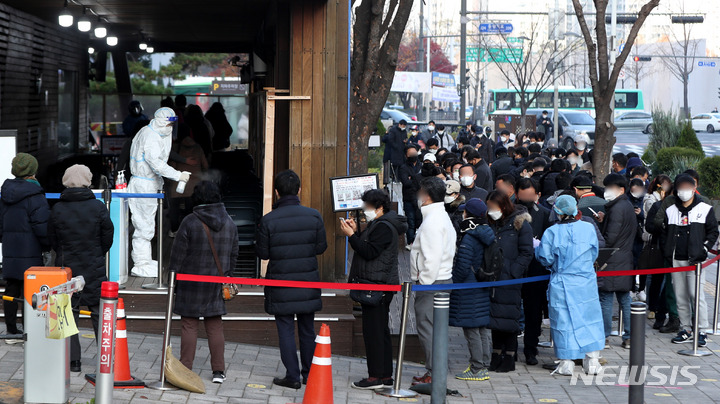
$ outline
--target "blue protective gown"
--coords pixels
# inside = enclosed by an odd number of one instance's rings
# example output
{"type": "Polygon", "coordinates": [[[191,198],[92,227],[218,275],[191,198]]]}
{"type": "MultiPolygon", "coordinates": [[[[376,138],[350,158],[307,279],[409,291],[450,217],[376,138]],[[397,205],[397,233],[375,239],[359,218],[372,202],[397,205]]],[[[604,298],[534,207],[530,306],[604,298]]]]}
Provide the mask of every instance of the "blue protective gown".
{"type": "Polygon", "coordinates": [[[604,328],[596,278],[593,264],[598,255],[598,241],[592,225],[581,220],[553,225],[545,231],[540,244],[535,251],[535,256],[540,263],[550,269],[551,273],[547,295],[549,304],[549,314],[556,357],[560,359],[579,359],[584,357],[585,353],[602,350],[605,342],[604,328]]]}

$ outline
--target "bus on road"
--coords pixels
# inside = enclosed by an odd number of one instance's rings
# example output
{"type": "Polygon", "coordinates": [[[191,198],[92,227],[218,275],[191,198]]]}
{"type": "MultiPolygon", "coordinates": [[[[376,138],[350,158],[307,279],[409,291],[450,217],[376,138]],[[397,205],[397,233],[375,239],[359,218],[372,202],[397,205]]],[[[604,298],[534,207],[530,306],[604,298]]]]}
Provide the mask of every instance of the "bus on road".
{"type": "MultiPolygon", "coordinates": [[[[571,87],[560,87],[559,92],[559,109],[585,111],[594,117],[595,113],[594,100],[591,88],[578,89],[571,87]]],[[[520,113],[520,96],[517,90],[510,88],[490,90],[488,113],[520,113]]],[[[642,90],[636,89],[617,89],[615,95],[615,114],[631,111],[641,111],[645,109],[642,90]]],[[[554,92],[552,87],[541,91],[527,109],[552,109],[554,101],[554,92]]],[[[530,89],[528,93],[537,91],[530,89]]]]}

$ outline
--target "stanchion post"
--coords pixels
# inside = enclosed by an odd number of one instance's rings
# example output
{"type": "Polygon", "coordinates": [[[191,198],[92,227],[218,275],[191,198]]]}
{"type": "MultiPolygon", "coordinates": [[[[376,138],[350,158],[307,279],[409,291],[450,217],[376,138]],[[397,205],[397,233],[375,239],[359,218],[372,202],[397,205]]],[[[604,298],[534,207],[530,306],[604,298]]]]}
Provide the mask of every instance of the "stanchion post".
{"type": "Polygon", "coordinates": [[[112,404],[113,400],[114,380],[114,364],[115,340],[115,328],[119,287],[118,283],[105,281],[101,286],[101,297],[99,305],[100,309],[101,322],[100,337],[98,341],[98,349],[97,372],[95,390],[95,403],[100,404],[112,404]]]}
{"type": "MultiPolygon", "coordinates": [[[[713,328],[712,335],[718,335],[718,307],[720,304],[720,259],[716,263],[716,284],[714,305],[713,318],[713,328]]],[[[720,252],[717,253],[720,254],[720,252]]]]}
{"type": "Polygon", "coordinates": [[[645,362],[645,326],[646,304],[642,302],[633,302],[631,305],[631,333],[630,362],[629,361],[630,368],[629,393],[628,404],[644,404],[644,398],[645,376],[644,370],[645,362]]]}
{"type": "Polygon", "coordinates": [[[175,271],[170,271],[168,277],[168,293],[165,328],[161,357],[161,365],[160,378],[158,382],[152,383],[146,386],[151,389],[166,391],[171,390],[176,390],[178,389],[165,381],[165,372],[166,352],[170,342],[171,327],[172,321],[173,302],[175,285],[175,271]]]}
{"type": "MultiPolygon", "coordinates": [[[[157,243],[158,281],[154,284],[143,285],[142,288],[147,289],[160,290],[164,290],[168,289],[168,284],[163,281],[164,276],[163,271],[163,238],[164,234],[163,227],[163,217],[164,219],[163,205],[164,197],[160,197],[156,200],[158,201],[157,214],[158,218],[157,219],[158,226],[156,236],[157,234],[157,243]]],[[[163,194],[164,190],[159,190],[157,194],[163,194]]]]}
{"type": "Polygon", "coordinates": [[[411,290],[411,282],[404,282],[402,286],[402,303],[400,329],[400,336],[398,356],[397,360],[394,385],[391,387],[387,387],[382,389],[376,390],[377,393],[386,396],[400,398],[409,398],[417,396],[416,392],[401,389],[401,384],[403,364],[405,351],[407,321],[409,306],[409,301],[411,290]]]}
{"type": "Polygon", "coordinates": [[[448,357],[448,348],[447,343],[448,339],[450,294],[446,292],[439,292],[434,294],[433,322],[432,367],[433,372],[432,379],[431,404],[442,404],[446,403],[447,389],[448,357]]]}
{"type": "Polygon", "coordinates": [[[693,339],[693,350],[681,350],[677,352],[682,355],[698,357],[711,355],[712,353],[706,350],[702,351],[698,351],[699,329],[699,300],[702,286],[701,283],[702,263],[696,264],[695,277],[695,293],[694,312],[693,339]]]}
{"type": "MultiPolygon", "coordinates": [[[[110,189],[105,189],[103,192],[103,199],[107,209],[110,213],[111,205],[112,193],[110,189]]],[[[106,254],[105,259],[105,265],[106,279],[110,279],[110,255],[109,250],[106,254]]]]}

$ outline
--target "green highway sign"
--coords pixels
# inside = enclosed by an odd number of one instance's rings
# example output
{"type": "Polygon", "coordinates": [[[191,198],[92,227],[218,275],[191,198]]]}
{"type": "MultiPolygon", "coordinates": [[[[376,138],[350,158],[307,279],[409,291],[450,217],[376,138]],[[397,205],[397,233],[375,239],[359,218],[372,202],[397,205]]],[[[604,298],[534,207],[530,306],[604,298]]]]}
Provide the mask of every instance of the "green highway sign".
{"type": "Polygon", "coordinates": [[[498,63],[522,63],[524,56],[523,48],[492,48],[482,49],[475,47],[468,47],[466,53],[466,62],[492,62],[494,61],[498,63]]]}

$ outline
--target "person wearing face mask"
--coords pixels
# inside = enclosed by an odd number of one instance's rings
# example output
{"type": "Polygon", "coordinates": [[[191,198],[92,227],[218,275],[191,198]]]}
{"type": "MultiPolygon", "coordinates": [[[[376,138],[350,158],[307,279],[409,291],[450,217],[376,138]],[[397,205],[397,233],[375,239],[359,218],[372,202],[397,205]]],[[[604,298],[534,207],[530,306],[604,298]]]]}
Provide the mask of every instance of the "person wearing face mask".
{"type": "Polygon", "coordinates": [[[579,161],[580,164],[590,162],[589,144],[590,140],[588,135],[584,133],[575,136],[574,143],[575,148],[578,152],[578,156],[583,161],[579,161]]]}
{"type": "MultiPolygon", "coordinates": [[[[633,206],[636,216],[638,224],[638,228],[633,245],[633,255],[635,268],[639,268],[639,261],[643,248],[645,237],[644,233],[645,212],[643,209],[643,203],[646,191],[644,182],[641,179],[635,178],[629,181],[630,188],[627,194],[628,199],[633,206]]],[[[640,301],[646,301],[646,287],[647,275],[639,275],[639,284],[633,288],[634,298],[640,301]]]]}
{"type": "Polygon", "coordinates": [[[460,183],[454,180],[449,180],[445,182],[446,188],[446,195],[444,201],[445,205],[445,209],[449,216],[458,236],[458,243],[461,237],[460,230],[460,224],[463,219],[463,211],[459,207],[466,202],[465,196],[461,195],[461,187],[460,183]]]}
{"type": "MultiPolygon", "coordinates": [[[[150,124],[139,131],[132,143],[130,154],[130,164],[133,175],[128,186],[128,192],[135,193],[154,193],[163,188],[163,177],[176,181],[188,182],[190,173],[177,171],[167,163],[171,151],[173,123],[177,121],[177,117],[172,109],[165,107],[157,110],[150,124]]],[[[153,199],[143,198],[130,198],[128,204],[132,214],[131,218],[134,228],[132,243],[132,257],[134,265],[130,273],[135,276],[150,277],[157,277],[158,263],[152,260],[152,253],[151,242],[155,232],[155,220],[158,203],[153,199]]]]}
{"type": "Polygon", "coordinates": [[[459,131],[458,136],[458,137],[463,136],[467,137],[469,139],[474,136],[472,129],[473,124],[472,121],[467,121],[464,127],[459,131]]]}
{"type": "MultiPolygon", "coordinates": [[[[525,320],[524,341],[524,353],[527,365],[536,365],[538,362],[536,358],[543,317],[547,312],[547,300],[546,296],[547,281],[522,284],[522,296],[525,320]]],[[[522,179],[517,182],[515,191],[517,196],[516,205],[525,208],[531,217],[531,225],[533,236],[533,245],[537,246],[545,231],[550,225],[550,210],[538,204],[540,193],[537,183],[531,179],[522,179]]],[[[544,275],[548,271],[533,258],[528,267],[527,277],[544,275]]]]}
{"type": "Polygon", "coordinates": [[[569,171],[574,177],[581,169],[581,159],[578,154],[578,151],[574,149],[571,149],[565,152],[565,158],[568,163],[570,167],[569,171]]]}
{"type": "Polygon", "coordinates": [[[439,147],[444,149],[451,150],[456,144],[455,140],[452,137],[450,133],[446,133],[444,124],[439,124],[435,127],[437,128],[434,138],[438,140],[439,147]]]}
{"type": "MultiPolygon", "coordinates": [[[[662,244],[665,258],[673,263],[673,267],[678,267],[698,264],[707,259],[708,251],[713,248],[718,238],[718,229],[717,220],[712,206],[700,200],[696,194],[696,180],[688,174],[681,174],[675,180],[674,186],[676,199],[674,204],[666,209],[662,244]]],[[[699,337],[692,334],[693,324],[697,323],[700,330],[708,328],[708,311],[704,289],[700,287],[700,295],[696,297],[695,292],[696,274],[694,270],[687,272],[675,272],[671,275],[677,303],[677,308],[681,326],[680,332],[672,339],[673,343],[679,344],[692,342],[694,338],[698,338],[698,346],[706,346],[706,335],[701,331],[699,337]],[[693,305],[697,297],[699,304],[699,311],[693,316],[693,305]]],[[[701,272],[701,285],[705,285],[705,274],[701,272]]]]}
{"type": "Polygon", "coordinates": [[[400,167],[404,162],[405,158],[404,152],[407,139],[407,122],[403,119],[395,126],[391,127],[385,137],[386,149],[390,154],[390,161],[392,168],[391,175],[391,179],[398,180],[398,171],[400,167]]]}
{"type": "MultiPolygon", "coordinates": [[[[368,224],[364,231],[358,233],[358,226],[354,219],[340,220],[340,228],[343,234],[348,237],[348,241],[354,253],[348,278],[349,283],[362,283],[395,285],[399,283],[398,264],[398,236],[406,232],[408,226],[404,217],[390,210],[390,198],[384,190],[374,189],[365,192],[362,196],[364,214],[368,224]]],[[[392,384],[393,369],[392,364],[392,342],[389,327],[389,309],[394,293],[385,291],[377,305],[361,302],[362,316],[362,328],[367,360],[368,377],[351,384],[354,389],[374,389],[392,384]]]]}
{"type": "MultiPolygon", "coordinates": [[[[491,331],[488,327],[490,320],[490,288],[453,290],[450,295],[450,326],[462,327],[470,355],[469,366],[464,372],[455,375],[455,379],[470,381],[481,381],[489,379],[488,367],[492,350],[492,340],[491,331]]],[[[492,229],[487,225],[487,208],[484,202],[478,199],[471,199],[463,207],[463,216],[460,226],[460,240],[452,272],[453,283],[472,283],[477,282],[475,271],[484,264],[484,249],[495,241],[495,235],[492,229]]]]}
{"type": "Polygon", "coordinates": [[[431,154],[436,155],[440,147],[439,148],[439,143],[437,139],[436,138],[432,138],[425,142],[426,146],[426,153],[430,153],[431,154]]]}
{"type": "Polygon", "coordinates": [[[422,139],[419,132],[418,127],[419,126],[415,125],[411,127],[410,132],[410,136],[408,137],[407,144],[410,145],[415,145],[420,147],[420,148],[424,147],[425,144],[422,139]]]}
{"type": "Polygon", "coordinates": [[[476,185],[488,192],[492,191],[493,187],[493,179],[492,172],[488,164],[481,156],[478,150],[469,150],[466,154],[467,163],[473,167],[476,178],[476,185]]]}
{"type": "Polygon", "coordinates": [[[560,219],[559,223],[546,230],[534,254],[540,265],[550,268],[550,279],[547,294],[549,301],[549,315],[555,353],[560,362],[554,372],[563,375],[572,375],[574,366],[573,360],[583,358],[583,370],[589,374],[597,374],[600,370],[600,352],[604,347],[604,327],[599,300],[594,263],[598,256],[599,246],[591,224],[575,219],[578,212],[576,199],[569,195],[563,195],[558,198],[553,209],[560,219]]]}
{"type": "Polygon", "coordinates": [[[409,250],[415,238],[415,232],[420,220],[419,211],[417,204],[417,193],[420,187],[419,182],[422,165],[419,161],[417,146],[409,145],[405,149],[405,153],[406,159],[404,164],[399,168],[398,173],[399,179],[402,184],[403,206],[408,225],[406,236],[406,248],[409,250]]]}
{"type": "MultiPolygon", "coordinates": [[[[531,218],[526,209],[517,207],[511,203],[506,194],[494,190],[488,197],[487,202],[489,223],[496,236],[504,257],[504,266],[497,280],[519,279],[525,277],[533,255],[533,238],[532,229],[530,224],[531,218]]],[[[522,288],[520,284],[493,288],[491,295],[491,318],[489,326],[492,332],[493,351],[489,371],[508,372],[515,370],[515,357],[518,347],[517,335],[520,329],[521,307],[521,292],[522,288]]]]}
{"type": "Polygon", "coordinates": [[[428,124],[424,130],[420,133],[421,139],[421,140],[427,144],[427,143],[430,139],[434,138],[437,133],[436,128],[435,122],[431,119],[428,123],[428,124]]]}
{"type": "Polygon", "coordinates": [[[597,196],[593,189],[593,182],[591,178],[585,175],[578,175],[571,181],[570,186],[578,199],[578,208],[584,217],[592,218],[599,224],[599,217],[595,215],[605,211],[605,205],[607,201],[603,198],[597,196]]]}
{"type": "Polygon", "coordinates": [[[500,145],[507,148],[508,147],[513,145],[514,143],[513,139],[511,139],[511,135],[509,131],[508,130],[504,130],[500,132],[500,137],[498,143],[498,145],[500,145]]]}
{"type": "Polygon", "coordinates": [[[514,168],[513,163],[513,159],[508,156],[507,149],[502,146],[498,146],[495,151],[495,159],[493,163],[490,167],[493,179],[495,182],[501,175],[508,174],[514,168]]]}
{"type": "MultiPolygon", "coordinates": [[[[661,228],[665,219],[666,210],[671,206],[676,203],[676,195],[673,193],[668,195],[663,199],[660,207],[654,220],[654,224],[656,227],[661,228]]],[[[689,169],[681,174],[686,174],[691,176],[695,180],[696,188],[696,196],[703,202],[707,204],[711,204],[711,200],[706,197],[698,192],[697,189],[700,185],[700,180],[698,172],[692,169],[689,169]]]]}
{"type": "MultiPolygon", "coordinates": [[[[411,280],[421,285],[442,284],[452,283],[452,267],[456,249],[457,235],[450,219],[445,210],[444,201],[446,194],[446,187],[444,182],[438,178],[430,177],[422,180],[420,184],[421,188],[418,194],[418,203],[423,217],[423,221],[418,231],[410,253],[411,280]]],[[[423,376],[413,376],[414,383],[432,383],[432,375],[433,298],[435,291],[421,291],[415,293],[415,300],[414,307],[416,318],[418,336],[424,352],[426,372],[423,376]]]]}
{"type": "Polygon", "coordinates": [[[547,135],[549,133],[553,130],[553,124],[552,120],[549,116],[548,111],[543,110],[540,117],[536,118],[536,124],[537,130],[547,135]]]}
{"type": "MultiPolygon", "coordinates": [[[[602,225],[601,230],[606,242],[606,248],[616,248],[617,250],[607,261],[607,271],[625,271],[634,269],[633,243],[637,232],[637,220],[633,206],[625,195],[628,185],[626,178],[620,174],[609,174],[603,181],[605,188],[604,197],[607,202],[605,206],[605,212],[598,212],[602,225]]],[[[605,337],[609,337],[612,331],[613,297],[617,300],[622,311],[624,330],[622,337],[622,348],[630,349],[630,292],[634,285],[634,276],[605,276],[597,278],[605,328],[605,337]]]]}
{"type": "Polygon", "coordinates": [[[483,200],[487,199],[488,192],[484,189],[476,186],[476,182],[477,176],[472,165],[466,164],[461,167],[459,171],[460,179],[460,183],[462,186],[460,193],[468,200],[473,198],[477,198],[483,200]]]}
{"type": "Polygon", "coordinates": [[[494,156],[495,142],[491,140],[490,136],[492,135],[492,128],[488,127],[487,126],[483,132],[482,127],[476,128],[477,137],[477,141],[474,147],[477,151],[481,159],[486,162],[486,166],[490,164],[494,161],[494,156]]]}
{"type": "Polygon", "coordinates": [[[459,172],[460,168],[465,164],[461,162],[455,162],[452,167],[452,172],[451,176],[454,181],[460,182],[460,176],[459,172]]]}

